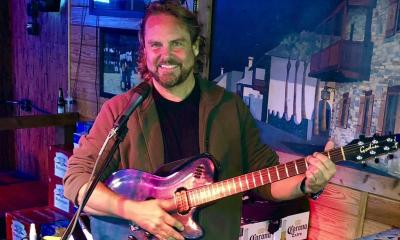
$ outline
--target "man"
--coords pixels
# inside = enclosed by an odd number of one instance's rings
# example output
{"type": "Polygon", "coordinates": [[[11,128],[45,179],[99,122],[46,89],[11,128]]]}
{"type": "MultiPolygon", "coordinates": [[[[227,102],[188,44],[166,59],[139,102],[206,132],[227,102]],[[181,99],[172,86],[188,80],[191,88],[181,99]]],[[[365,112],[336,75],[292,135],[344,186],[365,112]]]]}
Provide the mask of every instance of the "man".
{"type": "MultiPolygon", "coordinates": [[[[207,81],[196,78],[194,72],[196,61],[201,51],[200,28],[195,16],[185,9],[170,1],[164,3],[154,2],[150,5],[142,23],[140,32],[141,50],[138,62],[138,69],[143,79],[151,84],[152,90],[150,95],[131,117],[128,123],[129,132],[119,148],[112,165],[112,171],[124,168],[133,168],[153,173],[162,164],[204,152],[210,152],[220,164],[219,181],[277,164],[277,155],[269,148],[261,143],[255,123],[248,110],[240,98],[207,81]]],[[[168,213],[177,209],[173,200],[160,200],[136,201],[125,199],[111,191],[101,183],[99,183],[84,210],[92,214],[111,215],[130,220],[160,239],[184,239],[179,232],[183,226],[168,213]]],[[[129,92],[116,97],[105,103],[90,133],[82,139],[79,147],[69,161],[69,166],[65,179],[65,195],[76,203],[80,203],[95,160],[102,144],[113,123],[129,101],[131,96],[129,92]]],[[[335,173],[335,166],[328,158],[321,154],[315,154],[306,158],[310,166],[306,174],[273,183],[258,189],[259,194],[267,199],[279,201],[292,199],[320,191],[335,173]],[[301,191],[300,186],[303,179],[305,184],[301,191]]],[[[199,211],[198,221],[204,229],[205,234],[204,239],[238,239],[241,209],[241,195],[223,199],[199,211]]],[[[332,143],[328,142],[327,148],[332,148],[332,143]]]]}

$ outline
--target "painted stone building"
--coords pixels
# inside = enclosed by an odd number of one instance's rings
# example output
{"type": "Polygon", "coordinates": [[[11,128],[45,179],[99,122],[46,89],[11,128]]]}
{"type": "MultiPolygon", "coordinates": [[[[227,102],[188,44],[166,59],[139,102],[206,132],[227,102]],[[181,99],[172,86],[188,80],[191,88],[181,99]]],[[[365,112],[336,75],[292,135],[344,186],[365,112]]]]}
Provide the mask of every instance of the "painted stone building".
{"type": "Polygon", "coordinates": [[[335,30],[330,32],[333,40],[312,57],[310,76],[318,77],[321,81],[335,82],[332,122],[330,134],[336,143],[340,145],[346,144],[360,135],[386,134],[390,132],[400,132],[400,18],[398,17],[400,9],[398,0],[349,1],[343,1],[329,18],[321,24],[320,29],[329,28],[335,30]]]}

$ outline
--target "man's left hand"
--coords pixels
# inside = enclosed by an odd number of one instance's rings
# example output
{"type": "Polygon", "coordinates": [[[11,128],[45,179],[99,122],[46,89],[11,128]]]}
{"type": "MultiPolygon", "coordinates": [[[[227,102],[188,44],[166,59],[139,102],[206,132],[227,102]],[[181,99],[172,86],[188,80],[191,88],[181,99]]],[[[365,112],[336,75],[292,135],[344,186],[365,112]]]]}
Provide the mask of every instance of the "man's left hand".
{"type": "MultiPolygon", "coordinates": [[[[307,162],[308,162],[309,166],[305,174],[306,175],[305,190],[308,193],[315,193],[323,189],[327,184],[329,180],[333,177],[336,172],[336,167],[334,163],[326,156],[321,153],[315,153],[305,158],[307,162]]],[[[328,151],[334,148],[334,143],[329,140],[325,146],[325,151],[328,151]]]]}

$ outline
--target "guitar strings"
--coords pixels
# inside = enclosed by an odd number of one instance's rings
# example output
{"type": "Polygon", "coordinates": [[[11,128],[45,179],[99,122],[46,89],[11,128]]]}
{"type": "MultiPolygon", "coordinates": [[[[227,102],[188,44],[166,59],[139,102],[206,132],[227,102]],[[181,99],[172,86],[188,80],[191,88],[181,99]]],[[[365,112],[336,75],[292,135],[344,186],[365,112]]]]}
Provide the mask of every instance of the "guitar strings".
{"type": "MultiPolygon", "coordinates": [[[[249,173],[238,176],[233,178],[227,179],[214,183],[197,188],[188,190],[187,195],[188,193],[190,204],[199,205],[225,197],[227,195],[231,195],[246,191],[257,187],[263,185],[271,183],[304,173],[308,169],[306,161],[306,158],[301,158],[287,163],[262,169],[249,173]],[[288,169],[291,167],[297,167],[295,171],[288,169]],[[269,172],[272,168],[276,168],[276,171],[269,172]],[[238,191],[237,185],[240,184],[240,191],[238,191]],[[213,185],[217,190],[212,191],[213,185]],[[252,175],[249,182],[248,175],[252,175]],[[195,196],[197,195],[198,200],[196,202],[195,196]],[[233,183],[234,187],[230,187],[233,183]],[[228,192],[225,188],[228,188],[228,192]],[[264,181],[265,179],[269,181],[264,181]],[[291,174],[295,172],[295,174],[291,174]]],[[[368,146],[365,142],[363,145],[353,144],[338,148],[333,149],[325,152],[320,153],[330,157],[332,161],[336,162],[342,160],[344,151],[349,152],[347,153],[357,150],[357,153],[362,146],[368,146]]],[[[378,145],[386,140],[378,141],[378,145]]]]}

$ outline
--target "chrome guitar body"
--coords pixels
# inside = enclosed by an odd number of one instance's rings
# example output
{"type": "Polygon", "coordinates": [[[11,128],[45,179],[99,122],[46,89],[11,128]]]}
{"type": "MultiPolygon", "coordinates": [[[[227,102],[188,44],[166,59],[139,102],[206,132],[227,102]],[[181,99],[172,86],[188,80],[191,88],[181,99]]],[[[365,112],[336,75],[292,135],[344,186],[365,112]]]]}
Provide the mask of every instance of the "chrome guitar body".
{"type": "MultiPolygon", "coordinates": [[[[194,159],[185,163],[170,170],[172,173],[166,176],[160,176],[132,169],[121,170],[113,174],[105,183],[111,190],[129,199],[140,201],[151,199],[169,199],[173,198],[176,191],[184,189],[192,189],[209,184],[214,182],[215,165],[211,159],[203,155],[202,157],[194,159]]],[[[140,240],[145,239],[153,239],[152,236],[129,221],[118,218],[102,216],[91,216],[91,228],[94,239],[116,239],[120,240],[125,239],[136,239],[140,240]]],[[[174,213],[171,215],[178,220],[184,225],[185,229],[181,234],[187,239],[196,239],[202,236],[203,232],[200,226],[193,220],[193,216],[196,210],[196,206],[184,214],[174,213]]]]}

